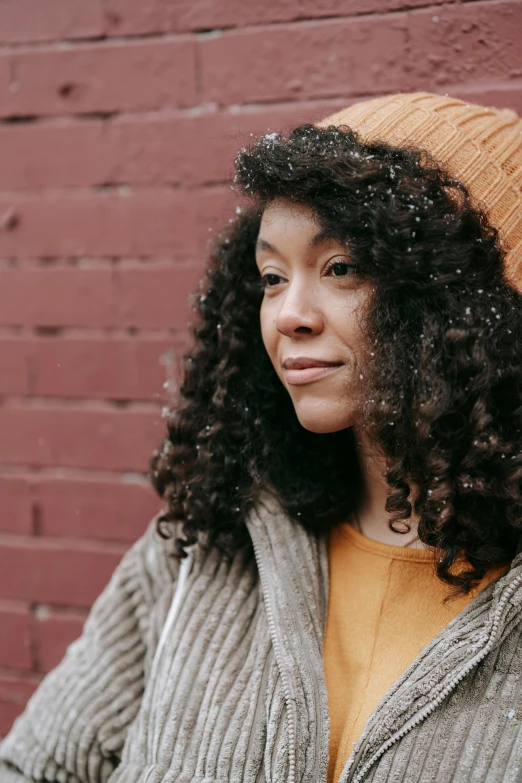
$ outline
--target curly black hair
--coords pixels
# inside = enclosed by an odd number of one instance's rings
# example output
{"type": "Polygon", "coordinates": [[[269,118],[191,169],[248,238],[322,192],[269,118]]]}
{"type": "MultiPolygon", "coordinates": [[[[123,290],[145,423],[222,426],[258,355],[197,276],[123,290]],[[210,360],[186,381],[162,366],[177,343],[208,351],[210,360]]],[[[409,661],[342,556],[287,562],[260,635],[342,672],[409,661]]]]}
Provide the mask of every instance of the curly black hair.
{"type": "Polygon", "coordinates": [[[208,546],[230,557],[250,541],[243,520],[263,489],[273,491],[290,517],[319,535],[347,518],[357,505],[360,474],[352,428],[329,434],[314,434],[301,427],[289,396],[277,376],[262,343],[258,316],[263,292],[253,252],[264,208],[275,199],[286,199],[313,208],[320,225],[349,246],[360,275],[371,282],[372,293],[364,315],[369,349],[361,411],[365,428],[386,460],[389,489],[386,505],[391,529],[406,533],[412,509],[419,518],[418,533],[422,542],[438,551],[437,575],[455,588],[453,595],[467,594],[494,564],[509,562],[517,552],[522,531],[522,367],[519,342],[522,335],[522,296],[504,276],[505,257],[497,234],[462,183],[453,179],[422,150],[380,143],[365,143],[349,127],[303,125],[284,133],[262,136],[238,152],[234,189],[249,197],[237,216],[214,238],[203,288],[196,297],[192,347],[184,356],[184,380],[168,417],[168,434],[151,461],[151,479],[165,506],[157,527],[165,537],[174,523],[182,523],[182,537],[175,540],[178,556],[203,533],[208,546]],[[451,568],[463,553],[470,567],[456,574],[451,568]]]}

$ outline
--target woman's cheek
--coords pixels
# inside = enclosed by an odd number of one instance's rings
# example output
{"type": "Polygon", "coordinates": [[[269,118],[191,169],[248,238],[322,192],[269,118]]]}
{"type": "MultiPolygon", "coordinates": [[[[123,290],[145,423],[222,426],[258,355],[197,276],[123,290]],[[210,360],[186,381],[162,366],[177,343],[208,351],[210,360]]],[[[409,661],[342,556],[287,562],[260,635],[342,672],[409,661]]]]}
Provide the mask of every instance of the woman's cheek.
{"type": "Polygon", "coordinates": [[[276,321],[275,316],[269,303],[263,300],[260,313],[260,322],[262,339],[266,349],[272,361],[274,361],[274,356],[277,339],[277,330],[275,325],[276,321]]]}

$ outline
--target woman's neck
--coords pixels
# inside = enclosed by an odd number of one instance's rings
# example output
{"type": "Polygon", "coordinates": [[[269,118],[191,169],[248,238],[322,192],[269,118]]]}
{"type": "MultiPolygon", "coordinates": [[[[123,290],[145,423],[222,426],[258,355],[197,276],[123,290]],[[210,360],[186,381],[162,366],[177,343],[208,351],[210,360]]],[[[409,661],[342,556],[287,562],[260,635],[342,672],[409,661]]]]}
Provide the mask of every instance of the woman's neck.
{"type": "Polygon", "coordinates": [[[389,487],[384,477],[385,473],[385,461],[383,457],[377,456],[362,433],[354,428],[355,439],[361,475],[361,492],[356,514],[351,522],[365,536],[381,543],[412,548],[425,548],[424,544],[417,538],[417,528],[418,518],[413,512],[408,522],[411,528],[410,532],[403,534],[392,531],[388,526],[389,515],[385,510],[386,499],[389,491],[389,487]]]}

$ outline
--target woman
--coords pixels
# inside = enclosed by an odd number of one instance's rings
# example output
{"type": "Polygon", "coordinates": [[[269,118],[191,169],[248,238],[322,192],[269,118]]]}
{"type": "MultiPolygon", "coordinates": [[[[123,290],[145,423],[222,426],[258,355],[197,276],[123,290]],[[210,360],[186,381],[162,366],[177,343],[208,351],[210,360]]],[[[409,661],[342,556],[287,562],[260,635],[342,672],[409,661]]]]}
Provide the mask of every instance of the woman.
{"type": "Polygon", "coordinates": [[[238,153],[235,186],[252,200],[214,244],[179,398],[169,417],[167,438],[152,460],[152,478],[165,506],[124,558],[90,613],[81,638],[70,645],[61,664],[46,677],[0,748],[0,783],[39,781],[125,783],[383,781],[522,781],[522,553],[522,375],[519,340],[522,333],[522,122],[513,112],[490,110],[430,94],[410,94],[364,102],[316,125],[300,126],[287,135],[269,134],[238,153]]]}

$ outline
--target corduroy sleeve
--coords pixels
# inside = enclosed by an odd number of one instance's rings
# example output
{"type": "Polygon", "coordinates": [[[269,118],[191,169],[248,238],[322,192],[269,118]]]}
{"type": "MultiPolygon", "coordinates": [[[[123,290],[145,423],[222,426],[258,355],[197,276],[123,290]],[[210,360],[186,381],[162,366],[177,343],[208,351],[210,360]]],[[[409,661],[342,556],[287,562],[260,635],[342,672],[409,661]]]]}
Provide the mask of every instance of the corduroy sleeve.
{"type": "Polygon", "coordinates": [[[177,566],[167,555],[166,542],[156,533],[155,518],[149,524],[145,533],[125,554],[113,574],[108,584],[92,606],[81,636],[69,646],[61,663],[44,678],[30,699],[23,714],[16,719],[10,732],[0,744],[0,783],[22,783],[26,781],[55,781],[61,783],[105,783],[120,761],[121,753],[129,727],[139,710],[145,685],[152,610],[160,595],[169,590],[176,578],[177,566]]]}

